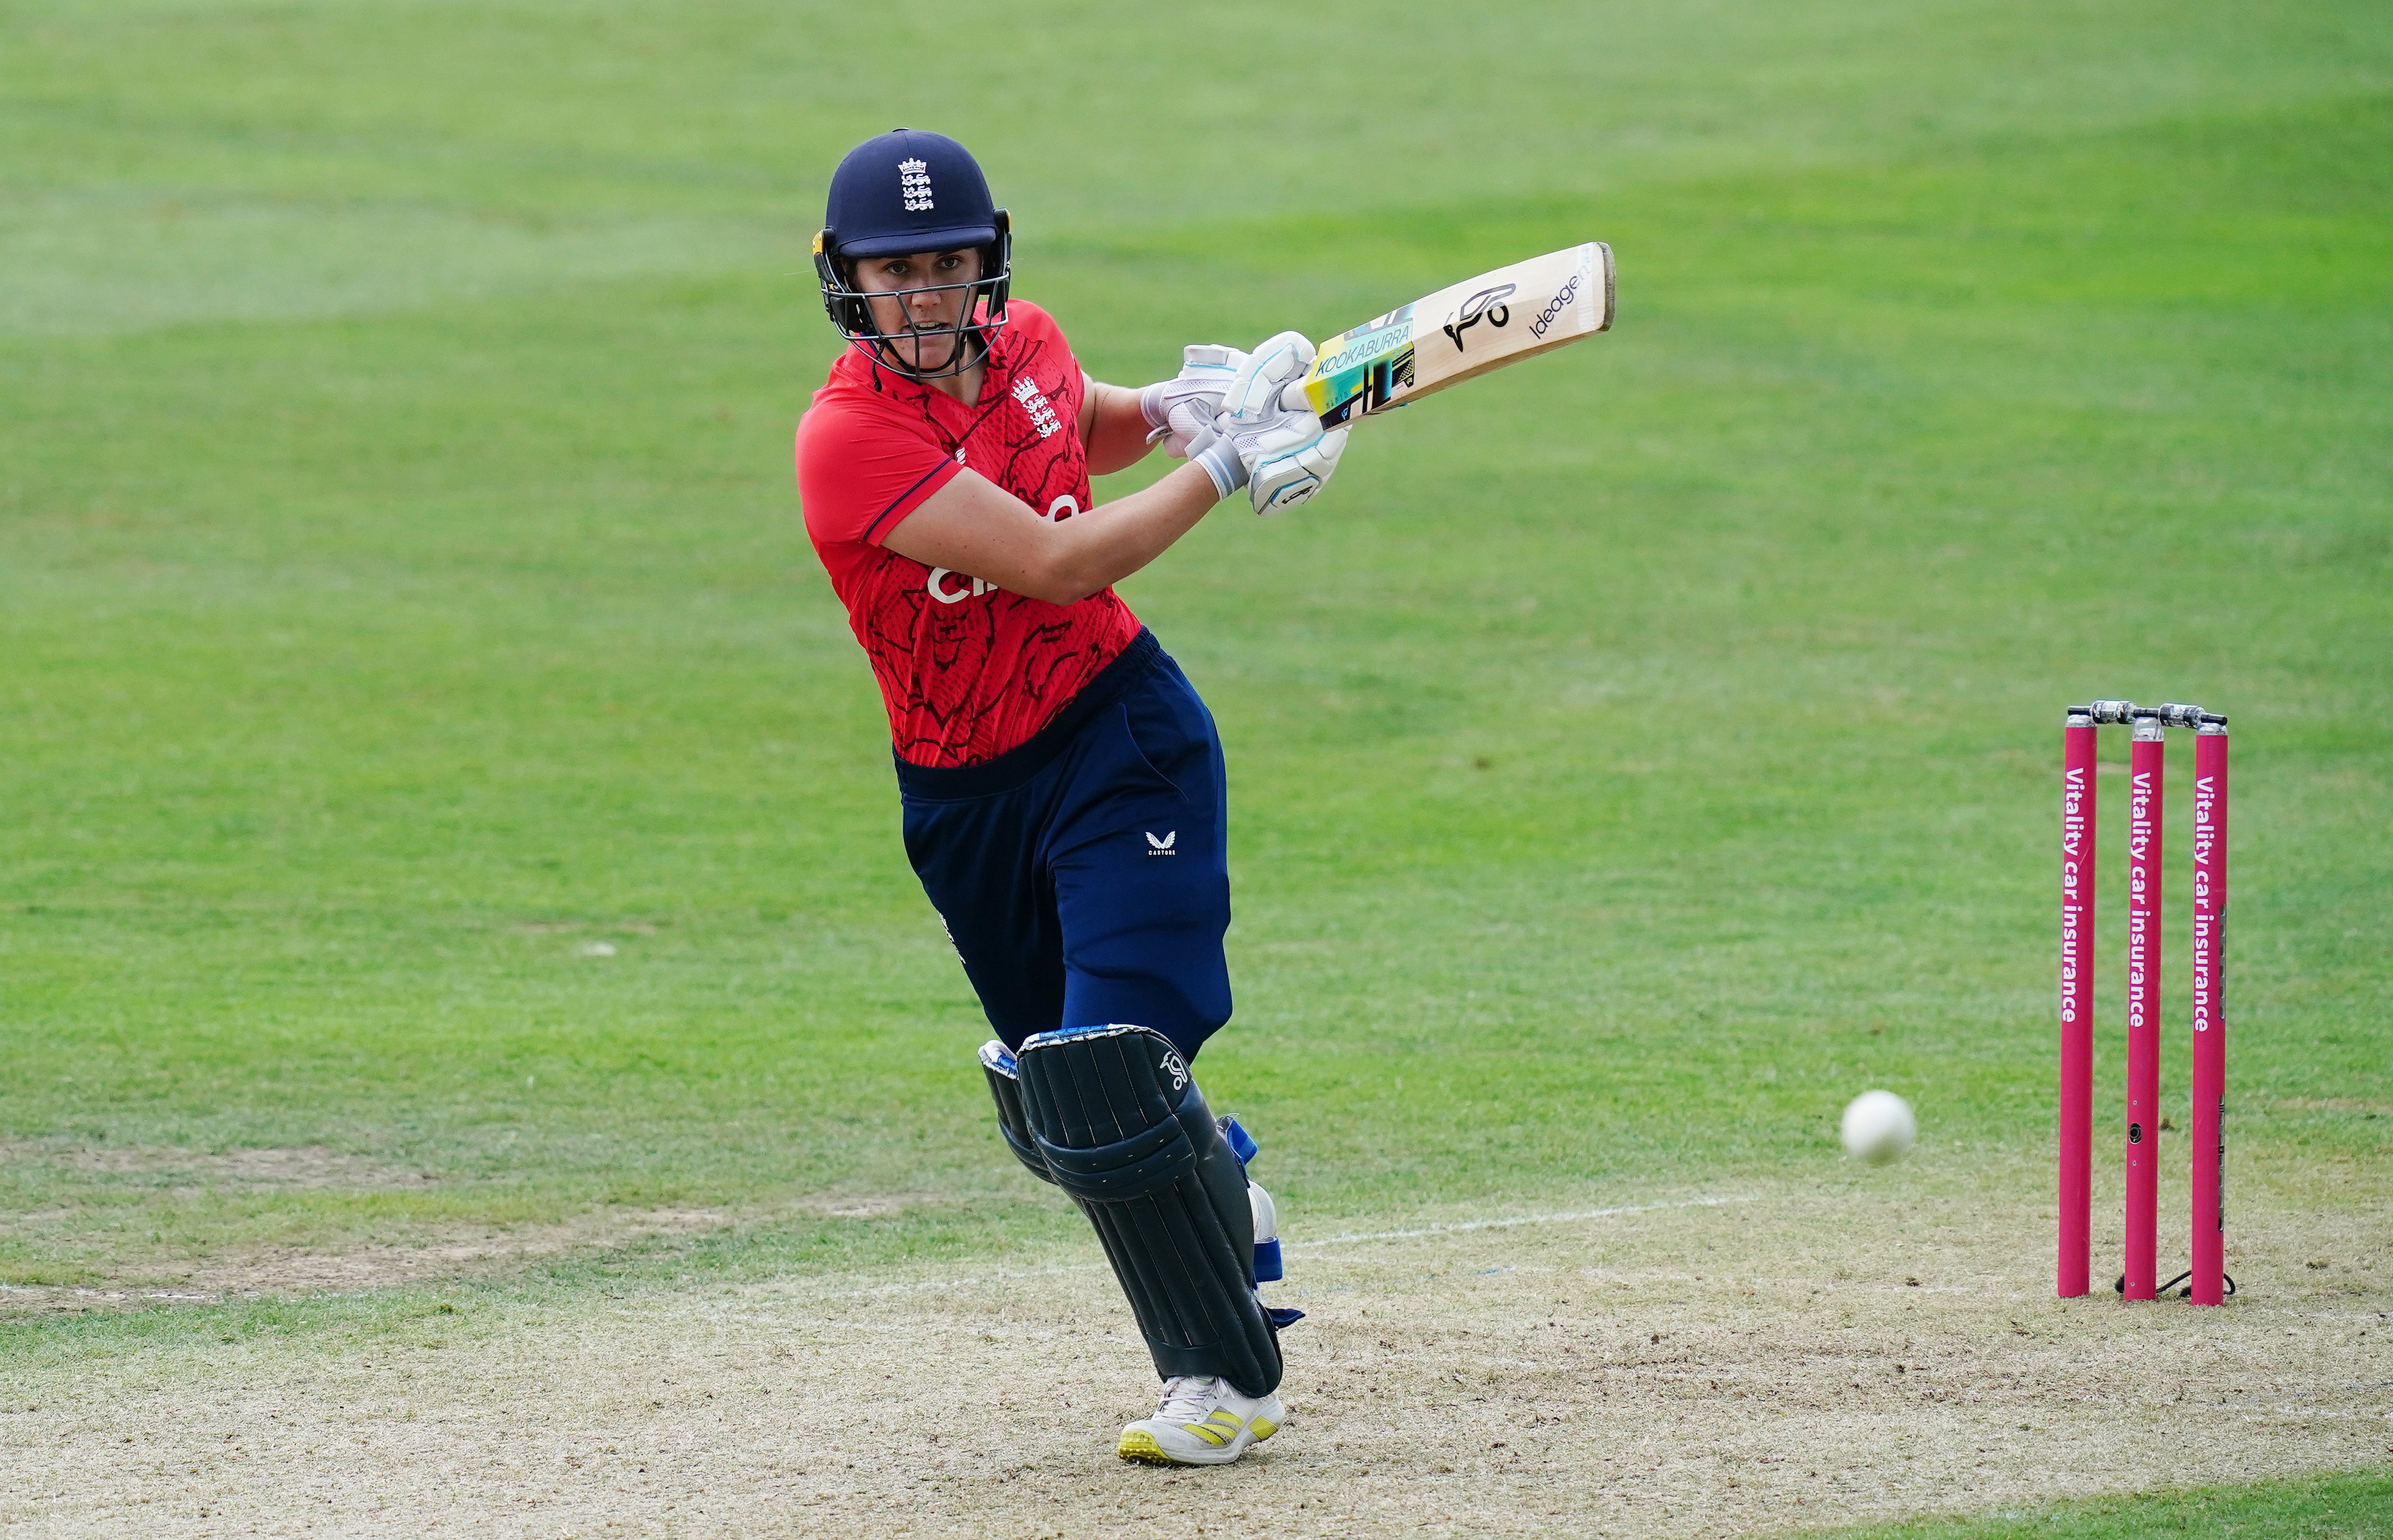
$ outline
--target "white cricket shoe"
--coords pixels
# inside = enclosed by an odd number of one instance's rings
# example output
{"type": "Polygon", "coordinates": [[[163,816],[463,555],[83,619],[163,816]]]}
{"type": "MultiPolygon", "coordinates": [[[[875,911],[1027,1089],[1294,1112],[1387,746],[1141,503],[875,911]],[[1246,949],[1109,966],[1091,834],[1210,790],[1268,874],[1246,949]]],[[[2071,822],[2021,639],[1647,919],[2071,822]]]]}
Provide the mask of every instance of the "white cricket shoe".
{"type": "Polygon", "coordinates": [[[1278,1429],[1285,1418],[1285,1407],[1275,1392],[1258,1399],[1245,1397],[1222,1377],[1180,1376],[1165,1380],[1156,1415],[1129,1424],[1122,1430],[1116,1452],[1123,1459],[1160,1465],[1222,1465],[1236,1460],[1250,1444],[1262,1442],[1278,1429]]]}

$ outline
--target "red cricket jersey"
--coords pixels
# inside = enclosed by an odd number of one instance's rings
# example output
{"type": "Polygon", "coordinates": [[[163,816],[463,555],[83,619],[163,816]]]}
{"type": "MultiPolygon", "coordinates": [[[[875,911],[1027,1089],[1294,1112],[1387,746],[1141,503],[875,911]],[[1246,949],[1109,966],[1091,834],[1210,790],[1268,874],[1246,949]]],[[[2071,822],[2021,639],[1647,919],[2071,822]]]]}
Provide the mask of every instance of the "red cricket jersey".
{"type": "Polygon", "coordinates": [[[1027,741],[1139,634],[1138,620],[1110,588],[1065,607],[1001,591],[971,576],[925,566],[882,547],[889,530],[967,465],[1049,518],[1066,518],[1091,505],[1091,487],[1078,421],[1085,388],[1083,373],[1058,325],[1037,306],[1014,299],[991,344],[982,389],[974,407],[871,363],[855,347],[843,350],[795,432],[796,474],[807,531],[875,671],[900,758],[928,767],[980,763],[1027,741]]]}

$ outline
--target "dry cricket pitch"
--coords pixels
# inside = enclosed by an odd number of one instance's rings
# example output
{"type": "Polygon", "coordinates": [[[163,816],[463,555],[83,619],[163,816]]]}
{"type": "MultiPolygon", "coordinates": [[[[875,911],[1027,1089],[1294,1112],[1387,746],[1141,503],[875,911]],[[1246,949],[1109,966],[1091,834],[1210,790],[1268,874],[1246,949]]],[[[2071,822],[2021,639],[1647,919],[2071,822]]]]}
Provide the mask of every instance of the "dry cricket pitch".
{"type": "Polygon", "coordinates": [[[571,1314],[494,1299],[371,1346],[330,1333],[60,1356],[0,1370],[0,1526],[10,1535],[1134,1534],[1727,1534],[2014,1507],[2064,1496],[2380,1466],[2393,1459],[2393,1233],[2383,1208],[2239,1223],[2230,1259],[2244,1292],[2220,1310],[2049,1297],[2048,1210],[1789,1192],[1726,1191],[1576,1216],[1292,1242],[1289,1281],[1275,1296],[1311,1312],[1288,1337],[1289,1423],[1271,1443],[1225,1471],[1156,1471],[1111,1456],[1117,1425],[1151,1409],[1154,1380],[1092,1243],[1043,1268],[636,1290],[571,1314]]]}

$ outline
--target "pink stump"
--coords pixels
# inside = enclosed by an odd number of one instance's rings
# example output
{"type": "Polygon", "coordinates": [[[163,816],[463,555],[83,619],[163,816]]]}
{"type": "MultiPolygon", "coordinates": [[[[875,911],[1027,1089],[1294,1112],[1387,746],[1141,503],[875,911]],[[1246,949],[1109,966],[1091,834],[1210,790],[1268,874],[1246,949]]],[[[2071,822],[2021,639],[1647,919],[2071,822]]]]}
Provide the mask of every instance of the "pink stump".
{"type": "Polygon", "coordinates": [[[2088,1294],[2092,1115],[2097,732],[2092,716],[2072,711],[2064,731],[2064,778],[2062,810],[2060,997],[2060,1054],[2057,1294],[2065,1299],[2088,1294]]]}
{"type": "Polygon", "coordinates": [[[2127,1063],[2127,1120],[2125,1153],[2125,1174],[2124,1298],[2132,1301],[2155,1298],[2156,1159],[2158,1147],[2159,991],[2161,961],[2164,725],[2157,715],[2138,715],[2131,751],[2128,896],[2127,1063]]]}
{"type": "Polygon", "coordinates": [[[2196,730],[2194,772],[2191,974],[2190,1185],[2191,1222],[2190,1299],[2196,1305],[2217,1305],[2222,1299],[2224,1203],[2223,1181],[2223,1106],[2225,1051],[2224,983],[2224,922],[2227,896],[2228,737],[2225,724],[2205,722],[2196,730]]]}

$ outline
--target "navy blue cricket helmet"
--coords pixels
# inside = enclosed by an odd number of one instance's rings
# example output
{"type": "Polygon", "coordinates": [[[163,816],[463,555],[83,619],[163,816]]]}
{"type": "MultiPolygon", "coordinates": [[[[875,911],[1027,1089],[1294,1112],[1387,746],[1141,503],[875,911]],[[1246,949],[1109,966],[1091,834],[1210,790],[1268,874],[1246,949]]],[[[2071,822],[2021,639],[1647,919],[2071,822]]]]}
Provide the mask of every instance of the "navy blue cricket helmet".
{"type": "Polygon", "coordinates": [[[961,373],[986,358],[989,338],[1002,326],[1010,281],[1011,236],[1007,212],[996,207],[978,163],[958,141],[939,134],[899,127],[859,144],[845,156],[830,179],[824,227],[815,239],[814,254],[826,311],[844,338],[882,364],[920,379],[961,373]],[[981,252],[980,275],[969,283],[893,291],[904,296],[936,288],[969,288],[957,331],[961,334],[947,366],[927,372],[905,368],[887,348],[864,294],[851,281],[855,259],[965,249],[981,252]]]}

